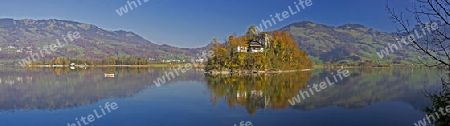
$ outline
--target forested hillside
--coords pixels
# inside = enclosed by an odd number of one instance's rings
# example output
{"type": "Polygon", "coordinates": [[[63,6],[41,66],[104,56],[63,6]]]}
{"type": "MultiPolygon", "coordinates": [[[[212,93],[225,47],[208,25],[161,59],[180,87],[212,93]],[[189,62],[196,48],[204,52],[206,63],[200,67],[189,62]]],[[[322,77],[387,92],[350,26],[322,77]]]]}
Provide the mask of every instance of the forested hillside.
{"type": "Polygon", "coordinates": [[[69,32],[80,32],[80,38],[73,41],[51,53],[45,54],[45,58],[40,60],[51,60],[58,57],[62,58],[83,59],[101,59],[109,57],[120,57],[127,58],[131,57],[144,59],[165,60],[176,60],[189,59],[199,53],[202,48],[180,48],[163,44],[163,45],[154,44],[135,33],[121,30],[117,31],[112,31],[103,29],[91,24],[87,24],[71,21],[50,19],[48,20],[24,20],[0,19],[0,58],[3,63],[12,64],[17,64],[18,60],[26,58],[32,53],[39,52],[44,45],[57,44],[56,39],[64,43],[64,39],[63,35],[67,36],[69,32]]]}
{"type": "Polygon", "coordinates": [[[376,54],[376,52],[386,48],[389,43],[393,44],[397,43],[392,33],[382,32],[357,24],[347,24],[337,27],[314,23],[307,21],[293,23],[280,29],[281,31],[288,32],[292,35],[301,49],[306,51],[309,55],[313,57],[312,59],[316,65],[325,64],[359,65],[375,65],[380,64],[384,65],[393,64],[411,64],[417,62],[417,52],[413,49],[406,46],[401,50],[390,52],[389,56],[381,58],[376,54]]]}

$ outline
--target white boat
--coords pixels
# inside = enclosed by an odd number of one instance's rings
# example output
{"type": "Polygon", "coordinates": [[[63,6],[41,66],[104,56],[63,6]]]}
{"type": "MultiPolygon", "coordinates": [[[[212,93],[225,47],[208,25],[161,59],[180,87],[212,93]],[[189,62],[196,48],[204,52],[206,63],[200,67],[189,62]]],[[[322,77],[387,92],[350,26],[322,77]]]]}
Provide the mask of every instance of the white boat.
{"type": "Polygon", "coordinates": [[[103,75],[106,77],[113,77],[111,78],[115,77],[115,74],[114,73],[110,74],[106,73],[103,75]]]}

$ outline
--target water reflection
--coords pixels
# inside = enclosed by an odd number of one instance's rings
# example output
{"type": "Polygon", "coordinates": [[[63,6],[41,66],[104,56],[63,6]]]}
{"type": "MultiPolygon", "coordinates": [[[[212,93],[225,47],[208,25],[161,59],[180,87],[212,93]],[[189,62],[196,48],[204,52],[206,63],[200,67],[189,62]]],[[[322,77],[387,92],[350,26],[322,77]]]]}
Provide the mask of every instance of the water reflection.
{"type": "MultiPolygon", "coordinates": [[[[118,98],[131,97],[143,90],[150,87],[154,86],[153,80],[160,76],[164,75],[164,69],[143,69],[135,68],[131,69],[123,68],[82,69],[71,70],[67,68],[47,69],[33,69],[23,70],[10,68],[10,69],[0,69],[0,110],[25,110],[36,109],[51,110],[86,105],[94,103],[102,99],[109,98],[118,98]],[[111,78],[105,77],[105,73],[114,73],[115,77],[111,78]]],[[[202,72],[195,71],[189,71],[171,80],[168,84],[180,81],[203,81],[202,72]]]]}
{"type": "MultiPolygon", "coordinates": [[[[450,102],[449,104],[450,98],[450,74],[447,70],[443,76],[441,76],[441,87],[437,90],[433,91],[427,90],[426,94],[424,95],[432,101],[432,106],[428,107],[422,110],[427,114],[428,118],[430,119],[426,118],[428,120],[425,121],[425,119],[422,121],[426,122],[430,121],[431,121],[434,125],[439,126],[448,126],[450,123],[450,116],[449,112],[450,108],[450,102]]],[[[418,120],[421,121],[423,120],[418,120]]]]}
{"type": "MultiPolygon", "coordinates": [[[[171,80],[167,85],[182,81],[194,81],[205,83],[210,92],[212,105],[227,104],[230,108],[245,107],[250,115],[262,109],[271,109],[275,110],[286,109],[309,110],[323,108],[329,106],[336,106],[347,109],[362,108],[376,103],[388,101],[401,101],[409,104],[420,111],[430,104],[429,100],[423,96],[423,90],[431,88],[440,82],[436,70],[416,69],[350,69],[351,76],[293,106],[287,101],[298,94],[299,90],[305,89],[308,84],[321,82],[335,70],[318,69],[314,71],[265,75],[250,75],[242,76],[220,75],[206,75],[201,71],[192,70],[178,76],[171,80]],[[219,103],[222,99],[226,103],[219,103]]],[[[94,69],[36,69],[24,70],[9,68],[0,70],[0,110],[28,110],[32,109],[51,110],[74,107],[92,104],[100,100],[108,98],[123,98],[132,97],[144,90],[154,86],[153,80],[166,74],[167,69],[110,68],[94,69]],[[105,73],[115,73],[114,78],[104,77],[105,73]]]]}
{"type": "Polygon", "coordinates": [[[213,95],[211,100],[215,106],[218,100],[224,97],[226,101],[231,108],[235,107],[235,105],[245,106],[249,114],[254,114],[257,109],[263,109],[267,108],[278,109],[284,109],[288,108],[290,104],[286,101],[296,95],[300,89],[305,88],[307,83],[313,74],[310,70],[306,72],[292,73],[276,74],[254,75],[211,75],[207,74],[206,76],[208,84],[208,88],[213,95]]]}
{"type": "MultiPolygon", "coordinates": [[[[332,105],[348,109],[360,108],[380,102],[389,101],[396,101],[407,102],[417,109],[426,107],[429,103],[427,99],[423,97],[423,93],[424,89],[434,88],[438,80],[437,71],[424,69],[354,69],[351,76],[346,78],[343,82],[335,84],[337,85],[312,97],[308,100],[298,104],[293,108],[307,110],[325,107],[332,105]]],[[[312,82],[317,82],[324,78],[323,76],[330,75],[329,71],[325,71],[320,75],[312,79],[312,82]]]]}
{"type": "MultiPolygon", "coordinates": [[[[429,105],[429,101],[423,96],[423,90],[433,88],[439,79],[436,70],[420,69],[348,69],[352,72],[350,76],[330,87],[321,91],[293,106],[293,109],[309,110],[322,108],[329,106],[338,106],[342,108],[349,109],[361,108],[370,105],[381,102],[390,101],[399,101],[408,103],[417,109],[422,109],[429,105]]],[[[298,94],[298,91],[305,89],[307,85],[324,81],[325,77],[330,76],[334,70],[319,69],[313,72],[303,72],[267,75],[252,75],[242,76],[220,75],[206,75],[209,90],[212,94],[212,102],[215,106],[219,100],[223,99],[227,102],[229,107],[233,108],[237,105],[245,107],[249,114],[253,115],[259,109],[286,109],[291,107],[289,102],[288,101],[298,94]]]]}

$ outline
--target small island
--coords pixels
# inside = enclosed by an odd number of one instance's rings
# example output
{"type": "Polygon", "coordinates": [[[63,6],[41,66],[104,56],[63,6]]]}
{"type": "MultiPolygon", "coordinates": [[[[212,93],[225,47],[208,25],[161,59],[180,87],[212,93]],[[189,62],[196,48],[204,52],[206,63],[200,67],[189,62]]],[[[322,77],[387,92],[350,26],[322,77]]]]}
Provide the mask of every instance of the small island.
{"type": "Polygon", "coordinates": [[[208,73],[220,73],[224,74],[231,73],[274,73],[285,72],[304,71],[311,70],[313,66],[312,62],[307,56],[306,51],[300,50],[292,36],[287,32],[276,31],[270,32],[258,32],[256,26],[251,26],[245,35],[237,37],[233,36],[229,36],[225,43],[220,44],[217,39],[214,39],[211,48],[215,55],[209,58],[204,70],[208,73]]]}

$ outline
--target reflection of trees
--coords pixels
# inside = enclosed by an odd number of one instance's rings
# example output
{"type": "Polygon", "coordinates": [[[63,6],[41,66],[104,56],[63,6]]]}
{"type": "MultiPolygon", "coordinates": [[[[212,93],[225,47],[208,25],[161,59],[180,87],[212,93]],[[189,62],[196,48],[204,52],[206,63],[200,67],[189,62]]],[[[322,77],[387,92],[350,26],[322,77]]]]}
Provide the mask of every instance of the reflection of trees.
{"type": "MultiPolygon", "coordinates": [[[[310,110],[317,109],[329,106],[338,106],[344,108],[360,108],[380,102],[391,101],[402,101],[410,104],[415,108],[420,109],[425,108],[428,104],[426,99],[422,96],[423,88],[431,88],[438,78],[436,70],[418,69],[349,69],[352,75],[348,77],[332,86],[321,91],[293,106],[294,109],[310,110]]],[[[336,70],[320,69],[316,69],[312,77],[312,72],[302,73],[290,73],[261,76],[233,76],[219,75],[213,76],[208,74],[207,77],[208,88],[212,94],[212,101],[215,106],[220,99],[224,99],[232,109],[235,105],[245,106],[250,114],[254,114],[259,109],[270,107],[274,109],[282,109],[290,107],[290,103],[288,101],[298,94],[298,90],[304,90],[306,82],[309,84],[317,83],[325,80],[325,77],[333,75],[330,73],[336,70]],[[262,92],[262,96],[258,97],[260,91],[262,92]]]]}
{"type": "Polygon", "coordinates": [[[241,106],[245,106],[249,114],[254,114],[257,109],[261,109],[270,107],[274,109],[284,109],[289,107],[290,105],[287,100],[297,95],[299,90],[306,87],[306,83],[311,78],[312,72],[308,71],[308,72],[287,73],[281,74],[259,75],[246,75],[242,76],[224,75],[213,75],[207,74],[206,77],[209,89],[212,94],[212,101],[215,106],[218,100],[224,98],[228,103],[229,107],[234,108],[236,104],[241,106]]]}
{"type": "MultiPolygon", "coordinates": [[[[22,71],[14,70],[0,70],[0,110],[29,109],[58,109],[77,106],[85,105],[94,103],[102,99],[111,98],[131,97],[150,86],[154,85],[153,81],[158,77],[162,76],[167,69],[142,69],[134,68],[130,69],[124,68],[107,68],[74,70],[60,69],[62,68],[52,69],[45,68],[43,69],[38,69],[22,71]],[[104,78],[104,72],[111,72],[116,73],[116,78],[104,78]]],[[[187,72],[176,77],[165,84],[169,84],[177,81],[190,80],[203,81],[202,78],[198,79],[203,73],[192,71],[187,71],[187,72]]]]}
{"type": "MultiPolygon", "coordinates": [[[[426,92],[426,96],[432,101],[433,106],[429,107],[423,110],[429,115],[433,115],[436,119],[435,120],[431,120],[435,126],[448,126],[450,123],[450,113],[448,113],[445,115],[441,114],[439,111],[440,108],[444,109],[443,112],[446,112],[446,108],[450,105],[449,100],[450,102],[450,79],[445,77],[442,77],[441,81],[442,81],[441,89],[439,91],[435,92],[426,92]],[[438,112],[440,118],[436,118],[439,116],[435,115],[435,112],[438,112]]],[[[449,75],[450,77],[450,72],[449,75]]]]}

